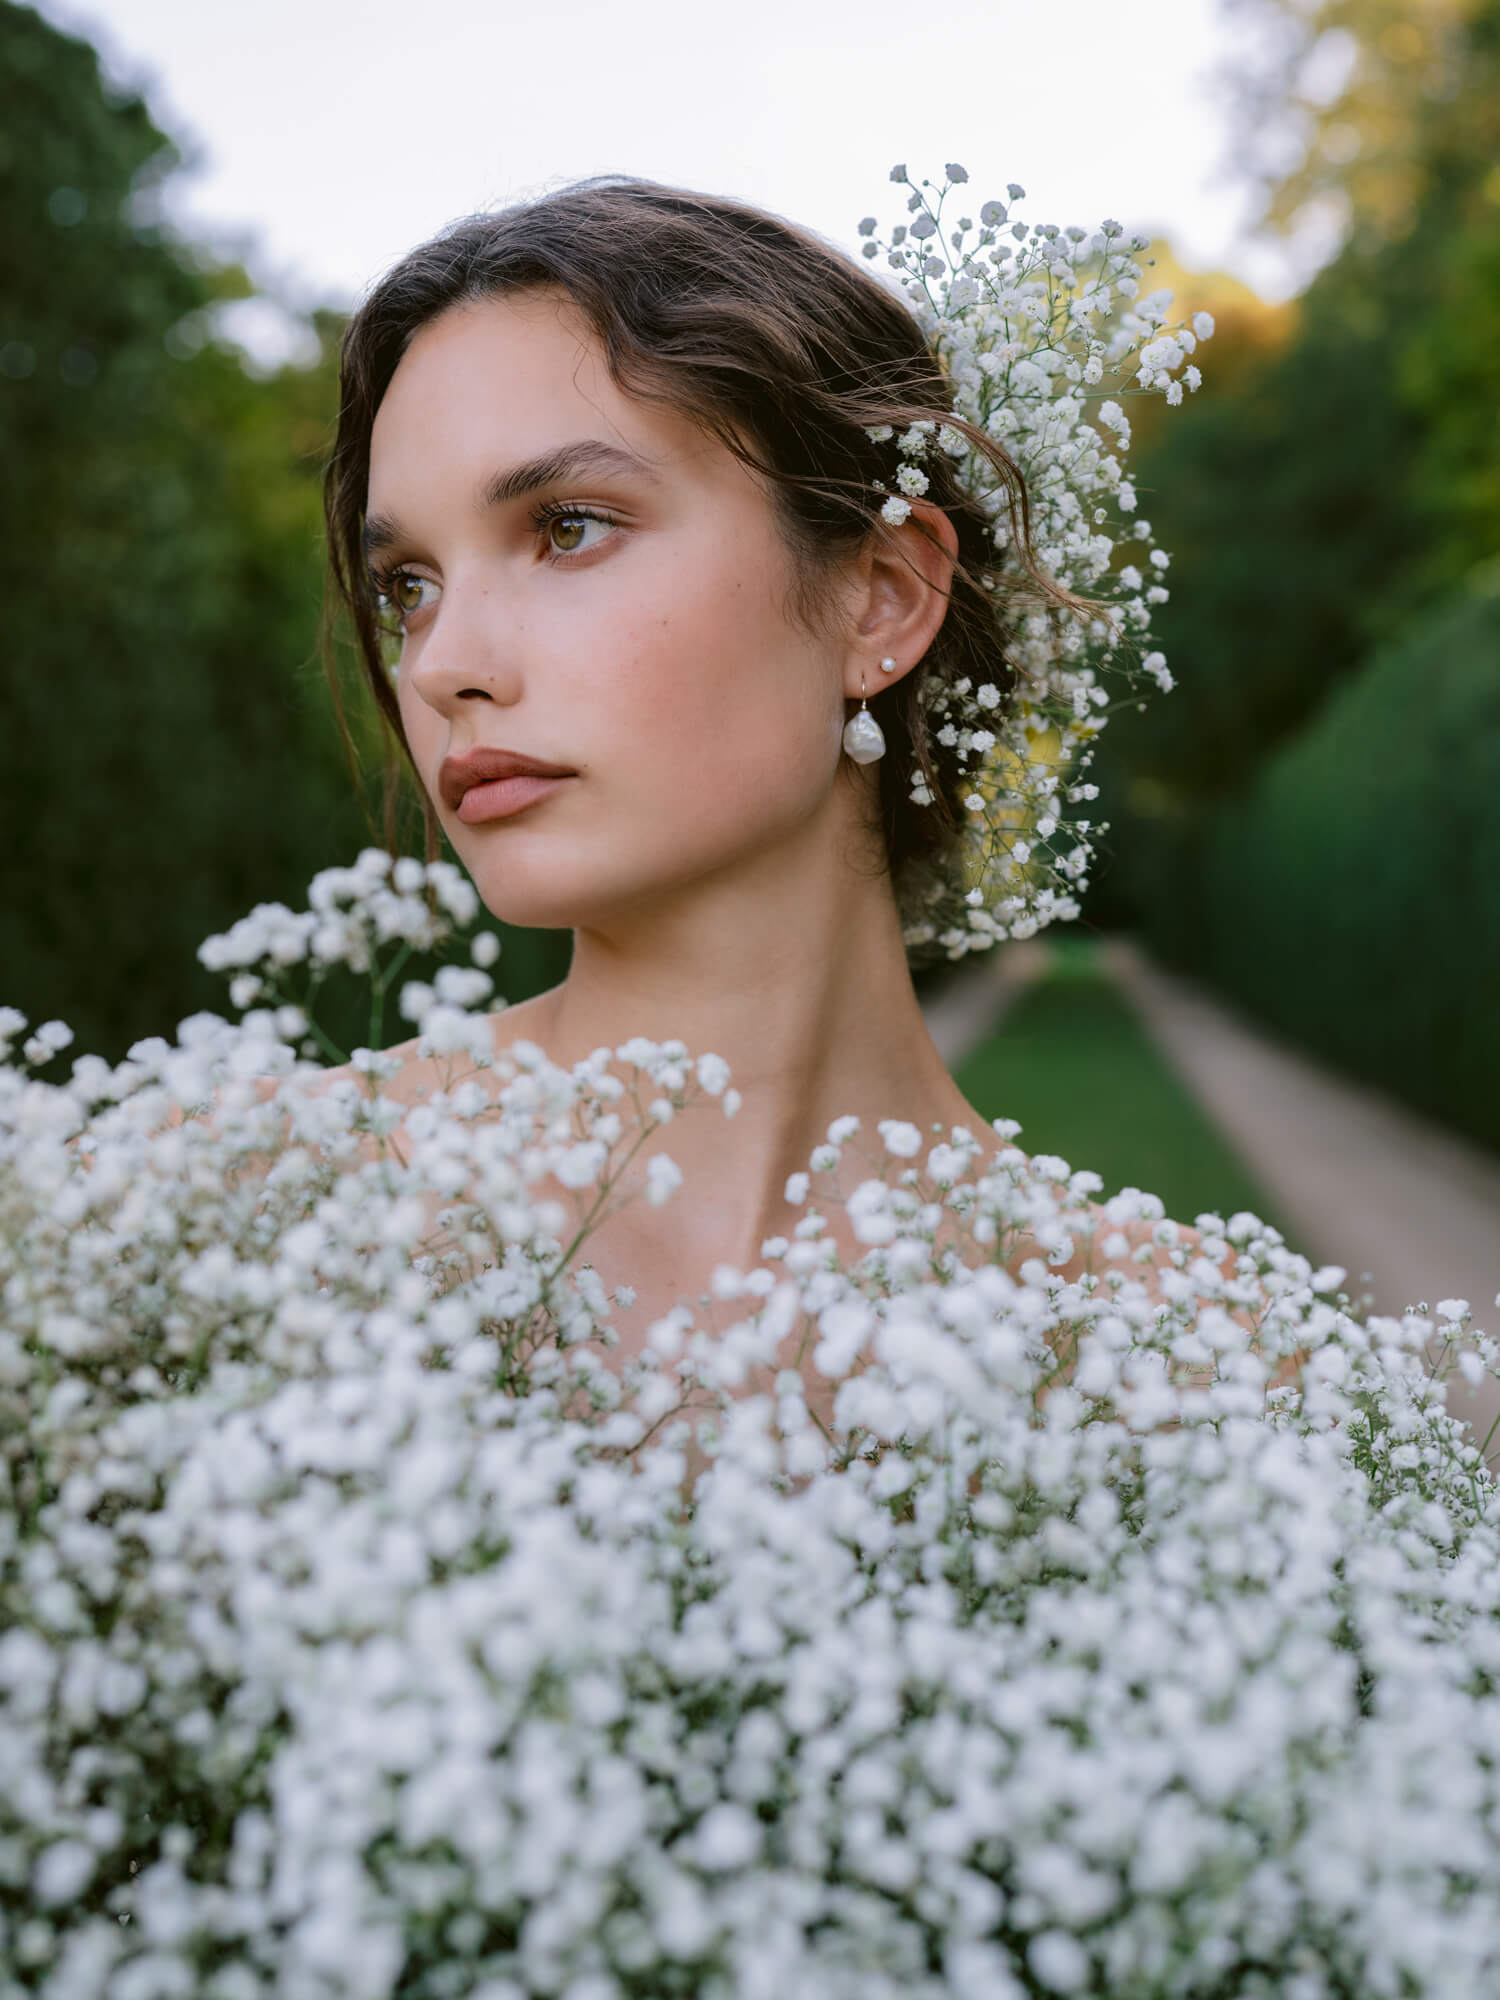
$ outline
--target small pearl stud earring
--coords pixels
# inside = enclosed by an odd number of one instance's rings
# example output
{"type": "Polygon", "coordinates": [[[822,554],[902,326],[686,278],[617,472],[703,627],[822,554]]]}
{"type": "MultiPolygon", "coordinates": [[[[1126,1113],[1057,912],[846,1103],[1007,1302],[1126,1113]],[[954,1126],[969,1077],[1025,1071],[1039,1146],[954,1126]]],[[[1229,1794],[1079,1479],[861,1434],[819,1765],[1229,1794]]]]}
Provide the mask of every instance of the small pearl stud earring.
{"type": "Polygon", "coordinates": [[[896,670],[897,662],[894,656],[884,656],[880,662],[880,668],[883,673],[890,674],[896,670]]]}
{"type": "Polygon", "coordinates": [[[886,748],[885,738],[878,722],[868,711],[864,690],[864,678],[861,674],[861,707],[847,722],[843,731],[842,741],[844,750],[855,763],[862,765],[870,764],[882,757],[886,748]]]}

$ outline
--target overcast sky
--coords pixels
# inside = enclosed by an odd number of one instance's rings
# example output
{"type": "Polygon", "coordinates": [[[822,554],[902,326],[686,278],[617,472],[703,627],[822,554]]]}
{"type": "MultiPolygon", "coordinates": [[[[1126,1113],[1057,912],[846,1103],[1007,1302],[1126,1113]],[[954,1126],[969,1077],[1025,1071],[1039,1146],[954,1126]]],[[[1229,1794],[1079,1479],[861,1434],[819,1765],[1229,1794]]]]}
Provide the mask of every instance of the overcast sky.
{"type": "Polygon", "coordinates": [[[1246,193],[1226,164],[1223,111],[1213,73],[1228,50],[1218,0],[950,0],[920,10],[907,0],[253,0],[40,0],[44,15],[99,45],[111,77],[143,90],[159,121],[195,162],[173,198],[173,212],[297,303],[351,303],[398,254],[452,218],[590,172],[621,170],[745,197],[850,243],[862,214],[900,215],[887,170],[899,157],[920,177],[955,159],[969,167],[978,200],[1015,179],[1028,188],[1028,220],[1091,224],[1115,214],[1131,229],[1167,234],[1188,265],[1228,267],[1275,295],[1290,282],[1279,259],[1242,241],[1246,193]]]}

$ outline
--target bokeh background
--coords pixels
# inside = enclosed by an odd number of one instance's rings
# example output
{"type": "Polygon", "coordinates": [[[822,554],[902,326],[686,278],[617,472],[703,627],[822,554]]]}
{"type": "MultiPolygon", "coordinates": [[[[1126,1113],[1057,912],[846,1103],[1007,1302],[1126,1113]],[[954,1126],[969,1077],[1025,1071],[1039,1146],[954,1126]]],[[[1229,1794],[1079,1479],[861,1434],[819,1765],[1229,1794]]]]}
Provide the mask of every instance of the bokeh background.
{"type": "MultiPolygon", "coordinates": [[[[1066,938],[930,991],[963,1083],[987,1114],[1021,1118],[1025,1143],[1162,1194],[1172,1214],[1254,1206],[1313,1254],[1348,1264],[1387,1308],[1469,1288],[1489,1308],[1500,1267],[1500,0],[1166,0],[1147,15],[1090,0],[956,2],[921,19],[886,0],[717,10],[657,0],[621,7],[271,0],[253,10],[158,0],[31,7],[0,1],[0,552],[6,584],[0,769],[0,1000],[73,1024],[81,1045],[113,1056],[224,995],[195,962],[196,943],[261,899],[297,901],[309,875],[371,839],[376,748],[356,716],[351,769],[319,663],[319,469],[335,410],[334,356],[345,312],[380,268],[452,216],[587,172],[618,168],[746,195],[849,242],[898,154],[921,173],[961,159],[981,192],[1021,179],[1032,218],[1092,223],[1108,212],[1152,234],[1157,279],[1218,319],[1203,392],[1179,409],[1137,404],[1136,477],[1174,584],[1160,624],[1177,691],[1110,727],[1096,767],[1113,830],[1083,917],[1066,938]]],[[[508,935],[502,989],[516,1000],[561,976],[564,935],[508,935]]]]}

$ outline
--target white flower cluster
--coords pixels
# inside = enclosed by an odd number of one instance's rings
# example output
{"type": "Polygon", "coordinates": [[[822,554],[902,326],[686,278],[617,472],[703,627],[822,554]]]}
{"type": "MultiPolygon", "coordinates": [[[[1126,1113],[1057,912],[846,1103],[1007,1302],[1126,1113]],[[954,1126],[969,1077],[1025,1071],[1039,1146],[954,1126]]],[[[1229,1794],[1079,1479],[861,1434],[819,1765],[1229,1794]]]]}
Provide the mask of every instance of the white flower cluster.
{"type": "MultiPolygon", "coordinates": [[[[1030,537],[1043,570],[1095,609],[1077,613],[1043,602],[1016,555],[1016,521],[992,467],[952,427],[920,422],[893,440],[900,463],[882,516],[898,526],[930,484],[922,465],[940,451],[956,459],[959,481],[992,518],[995,555],[989,578],[1020,687],[1005,701],[995,685],[932,680],[926,688],[932,732],[973,772],[960,883],[934,878],[907,926],[908,946],[940,948],[950,959],[1076,916],[1101,825],[1068,811],[1098,796],[1083,776],[1108,715],[1150,683],[1166,691],[1174,684],[1162,653],[1147,648],[1152,609],[1166,600],[1167,554],[1155,546],[1123,464],[1131,433],[1120,396],[1153,390],[1176,404],[1202,380],[1191,355],[1214,331],[1210,314],[1169,329],[1170,291],[1142,292],[1141,238],[1126,240],[1118,221],[1089,230],[1016,220],[1022,187],[955,219],[944,211],[968,173],[950,163],[942,186],[912,183],[904,165],[892,168],[891,180],[909,188],[908,221],[880,237],[874,216],[859,224],[867,257],[885,256],[954,389],[953,411],[1004,446],[1022,472],[1030,498],[1030,537]]],[[[911,796],[919,805],[933,802],[925,777],[915,770],[911,796]]]]}
{"type": "MultiPolygon", "coordinates": [[[[301,1063],[262,1012],[238,1028],[204,1018],[114,1067],[84,1058],[64,1086],[0,1070],[0,1994],[64,2000],[616,2000],[677,1995],[713,2000],[964,2000],[1108,1992],[1125,2000],[1485,1994],[1500,1978],[1500,1500],[1422,1353],[1431,1320],[1351,1317],[1335,1269],[1314,1272],[1248,1213],[1181,1231],[1134,1189],[1097,1206],[1098,1177],[1017,1151],[1013,1124],[980,1134],[838,1119],[787,1197],[803,1213],[754,1270],[714,1272],[709,1307],[660,1319],[638,1360],[612,1365],[611,1294],[579,1253],[610,1204],[678,1178],[655,1145],[671,1117],[735,1108],[723,1061],[637,1040],[563,1072],[523,1043],[502,1054],[436,993],[420,1019],[439,1085],[418,1103],[385,1097],[387,1061],[365,1053],[346,1077],[301,1063]],[[861,1252],[841,1260],[828,1221],[841,1204],[861,1252]]],[[[1454,1299],[1438,1308],[1466,1376],[1494,1372],[1498,1349],[1454,1299]]],[[[379,927],[387,876],[373,865],[351,922],[379,927]]]]}
{"type": "MultiPolygon", "coordinates": [[[[237,1010],[253,1010],[246,1025],[292,1042],[303,1041],[304,1053],[341,1056],[315,1022],[313,1011],[325,976],[337,966],[362,976],[371,991],[370,1042],[380,1043],[387,993],[414,952],[430,952],[447,940],[454,926],[471,926],[480,908],[477,891],[459,868],[443,860],[426,863],[373,848],[362,851],[353,866],[324,869],[312,879],[307,910],[295,913],[282,904],[261,904],[224,934],[209,937],[199,948],[198,958],[209,970],[231,973],[230,998],[237,1010]],[[294,995],[289,981],[298,974],[301,990],[294,995]]],[[[493,932],[478,932],[470,942],[471,967],[445,966],[436,990],[410,982],[402,998],[402,1012],[414,1020],[435,1000],[460,1011],[482,1005],[494,990],[487,972],[499,956],[500,943],[493,932]]]]}

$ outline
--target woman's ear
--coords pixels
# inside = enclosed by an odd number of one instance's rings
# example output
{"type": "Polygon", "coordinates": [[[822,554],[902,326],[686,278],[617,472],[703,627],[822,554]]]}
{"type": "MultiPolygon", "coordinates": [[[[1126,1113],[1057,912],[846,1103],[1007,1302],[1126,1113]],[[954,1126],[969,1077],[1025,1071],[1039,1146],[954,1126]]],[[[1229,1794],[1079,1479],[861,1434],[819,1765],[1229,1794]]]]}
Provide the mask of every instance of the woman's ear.
{"type": "Polygon", "coordinates": [[[862,673],[867,695],[903,677],[924,657],[946,615],[958,553],[957,529],[944,511],[931,503],[913,500],[908,518],[898,527],[878,526],[860,562],[858,591],[845,669],[845,694],[858,699],[862,673]],[[871,660],[894,660],[895,666],[871,675],[871,660]]]}

